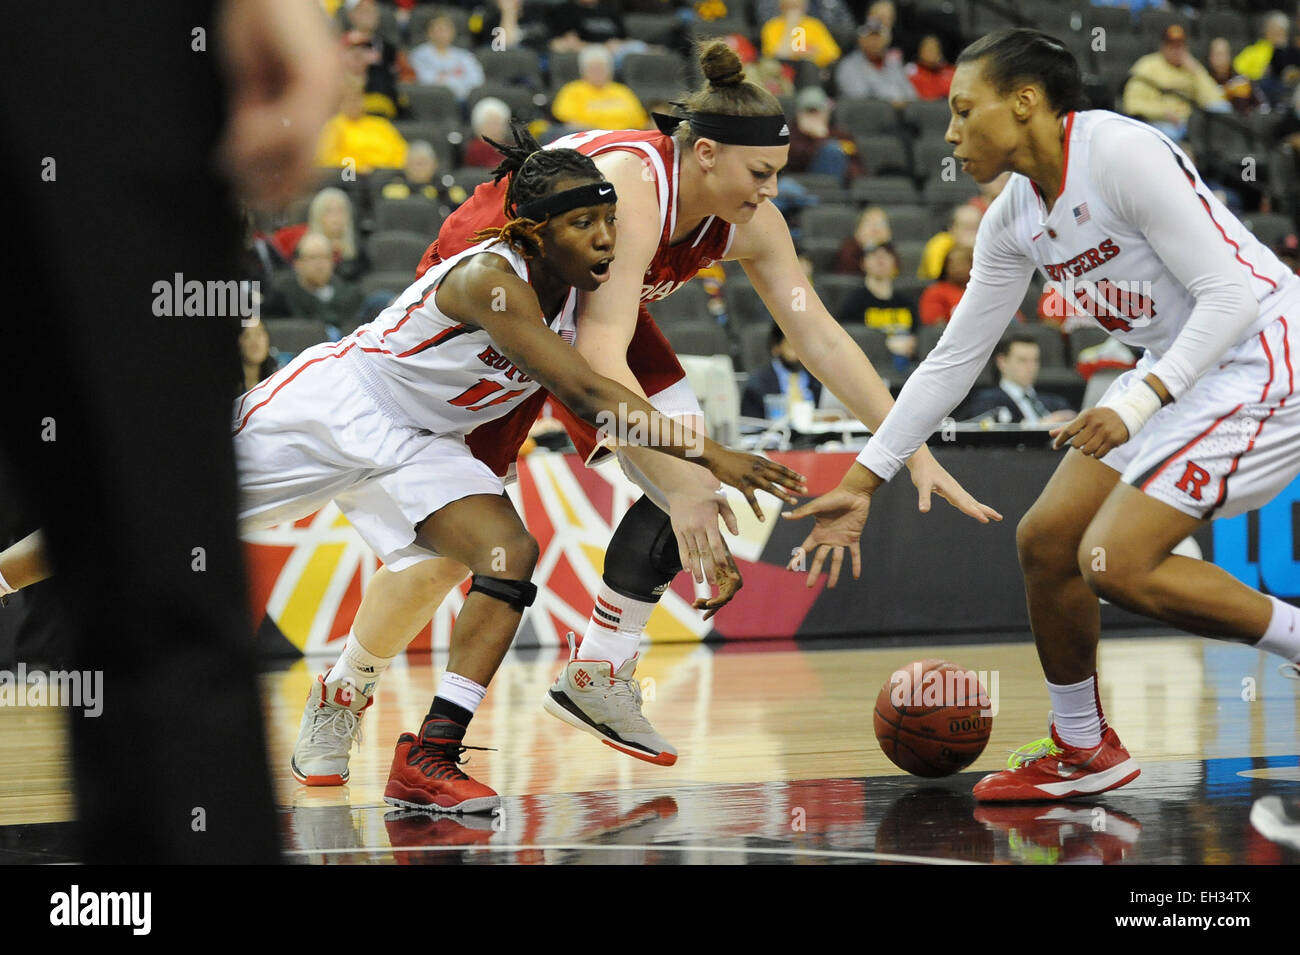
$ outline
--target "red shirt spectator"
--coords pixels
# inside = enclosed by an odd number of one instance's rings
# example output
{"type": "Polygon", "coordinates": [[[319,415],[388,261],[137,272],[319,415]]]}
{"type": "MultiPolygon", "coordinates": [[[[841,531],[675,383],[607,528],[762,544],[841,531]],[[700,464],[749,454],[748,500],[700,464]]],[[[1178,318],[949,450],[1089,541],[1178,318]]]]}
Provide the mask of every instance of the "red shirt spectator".
{"type": "Polygon", "coordinates": [[[966,246],[954,246],[948,253],[944,260],[941,278],[923,291],[919,303],[919,311],[922,324],[929,325],[947,322],[964,293],[965,288],[969,280],[972,263],[972,250],[966,246]]]}
{"type": "Polygon", "coordinates": [[[931,34],[923,37],[919,44],[916,62],[906,65],[905,71],[919,98],[923,100],[944,100],[948,98],[954,67],[945,61],[940,40],[936,35],[931,34]]]}

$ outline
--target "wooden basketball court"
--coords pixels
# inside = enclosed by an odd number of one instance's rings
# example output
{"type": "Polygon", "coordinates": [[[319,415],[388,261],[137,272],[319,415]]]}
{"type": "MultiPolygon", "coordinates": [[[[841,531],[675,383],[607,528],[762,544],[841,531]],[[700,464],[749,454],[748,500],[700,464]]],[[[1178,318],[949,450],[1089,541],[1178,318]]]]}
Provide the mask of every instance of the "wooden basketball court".
{"type": "MultiPolygon", "coordinates": [[[[1278,674],[1275,660],[1247,647],[1181,637],[1109,637],[1101,645],[1101,697],[1106,715],[1144,771],[1133,784],[1094,800],[1039,806],[978,807],[969,796],[974,781],[1003,765],[1009,750],[1046,734],[1048,699],[1032,645],[1023,638],[1004,643],[907,643],[887,648],[837,648],[830,644],[660,645],[649,649],[639,669],[648,716],[681,753],[676,766],[664,768],[631,759],[547,716],[539,704],[562,662],[553,651],[517,651],[506,660],[465,741],[494,751],[470,751],[467,772],[501,792],[504,812],[494,817],[444,817],[394,810],[381,800],[398,733],[416,730],[432,696],[438,673],[426,655],[393,666],[383,679],[344,788],[306,788],[295,783],[287,768],[306,693],[323,661],[302,661],[262,677],[272,763],[288,861],[319,864],[824,862],[1005,863],[1297,863],[1300,856],[1262,839],[1247,822],[1252,800],[1300,787],[1300,685],[1278,674]],[[880,753],[871,728],[875,695],[896,667],[926,657],[944,658],[986,675],[996,711],[990,744],[968,773],[927,781],[902,773],[880,753]]],[[[65,733],[62,710],[0,707],[0,757],[11,770],[0,777],[0,861],[75,861],[67,745],[50,745],[65,733]]]]}

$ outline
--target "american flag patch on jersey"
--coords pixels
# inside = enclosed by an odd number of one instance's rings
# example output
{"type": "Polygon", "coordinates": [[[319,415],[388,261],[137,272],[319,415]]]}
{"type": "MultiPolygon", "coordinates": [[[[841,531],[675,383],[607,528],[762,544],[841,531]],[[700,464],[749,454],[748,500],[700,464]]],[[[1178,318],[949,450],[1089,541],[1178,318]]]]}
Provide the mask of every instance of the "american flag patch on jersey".
{"type": "Polygon", "coordinates": [[[565,328],[559,332],[560,336],[568,345],[572,346],[576,339],[576,330],[574,329],[565,328]]]}
{"type": "Polygon", "coordinates": [[[1090,220],[1090,214],[1086,202],[1072,208],[1073,215],[1077,225],[1081,225],[1090,220]]]}

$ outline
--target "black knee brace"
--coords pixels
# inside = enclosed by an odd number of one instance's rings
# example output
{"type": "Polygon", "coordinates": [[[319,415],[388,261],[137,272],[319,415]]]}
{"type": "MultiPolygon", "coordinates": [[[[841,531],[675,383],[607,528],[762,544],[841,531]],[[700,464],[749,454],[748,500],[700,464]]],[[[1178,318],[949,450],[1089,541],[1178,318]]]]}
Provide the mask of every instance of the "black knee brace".
{"type": "Polygon", "coordinates": [[[504,602],[519,612],[534,602],[537,592],[537,587],[529,581],[521,581],[481,575],[473,575],[470,593],[477,591],[504,602]]]}
{"type": "Polygon", "coordinates": [[[606,552],[603,580],[613,590],[632,599],[647,601],[656,601],[683,567],[669,516],[646,496],[642,496],[626,513],[616,528],[606,552]]]}

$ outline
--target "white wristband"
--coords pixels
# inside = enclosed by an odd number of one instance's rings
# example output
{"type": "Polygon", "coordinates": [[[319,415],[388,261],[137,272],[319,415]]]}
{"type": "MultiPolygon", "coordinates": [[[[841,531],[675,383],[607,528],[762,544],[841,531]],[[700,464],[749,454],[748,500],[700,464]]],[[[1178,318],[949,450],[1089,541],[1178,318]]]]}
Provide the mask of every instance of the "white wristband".
{"type": "Polygon", "coordinates": [[[1103,406],[1108,407],[1119,415],[1127,430],[1131,440],[1153,415],[1161,409],[1163,402],[1152,386],[1147,383],[1144,379],[1140,379],[1103,406]]]}

